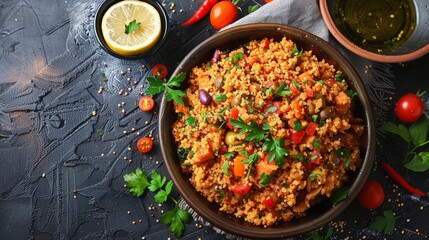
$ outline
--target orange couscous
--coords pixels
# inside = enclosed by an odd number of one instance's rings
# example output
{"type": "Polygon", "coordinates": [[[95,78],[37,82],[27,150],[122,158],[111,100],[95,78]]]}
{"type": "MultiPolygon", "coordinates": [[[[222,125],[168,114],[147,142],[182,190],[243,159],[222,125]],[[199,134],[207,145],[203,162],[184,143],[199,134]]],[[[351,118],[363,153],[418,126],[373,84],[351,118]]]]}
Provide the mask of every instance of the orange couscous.
{"type": "Polygon", "coordinates": [[[270,39],[254,40],[232,51],[219,51],[215,59],[193,68],[189,74],[189,86],[186,90],[185,105],[174,104],[178,117],[173,126],[173,135],[178,147],[178,153],[183,171],[190,175],[190,181],[197,191],[211,202],[218,202],[221,211],[227,212],[256,225],[268,226],[280,221],[286,221],[305,215],[306,210],[317,203],[324,197],[330,197],[333,191],[341,187],[348,178],[347,172],[356,170],[361,164],[359,144],[364,128],[361,119],[354,116],[352,110],[355,92],[349,88],[341,73],[331,65],[313,55],[311,51],[303,51],[290,40],[284,37],[280,42],[270,39]]]}

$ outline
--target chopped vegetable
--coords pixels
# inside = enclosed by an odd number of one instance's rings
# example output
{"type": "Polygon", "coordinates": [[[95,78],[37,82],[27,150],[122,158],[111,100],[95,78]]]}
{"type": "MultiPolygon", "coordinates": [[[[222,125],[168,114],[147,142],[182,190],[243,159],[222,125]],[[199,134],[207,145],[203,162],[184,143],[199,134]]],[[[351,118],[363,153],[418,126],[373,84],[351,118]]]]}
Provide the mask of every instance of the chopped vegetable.
{"type": "Polygon", "coordinates": [[[235,177],[240,177],[244,178],[246,175],[245,170],[245,166],[243,162],[244,159],[246,159],[246,156],[240,155],[239,155],[234,158],[234,170],[233,172],[235,177]]]}
{"type": "Polygon", "coordinates": [[[137,148],[140,152],[145,153],[149,152],[152,148],[153,146],[153,142],[151,138],[147,137],[143,137],[139,139],[137,143],[137,148]]]}
{"type": "Polygon", "coordinates": [[[182,26],[188,26],[193,24],[197,22],[203,18],[203,17],[209,13],[212,8],[218,1],[219,0],[204,0],[204,1],[194,14],[192,17],[182,24],[182,26]]]}
{"type": "Polygon", "coordinates": [[[246,195],[249,191],[250,189],[250,185],[245,184],[241,183],[236,185],[232,188],[232,190],[234,193],[239,195],[242,196],[246,195]]]}
{"type": "Polygon", "coordinates": [[[268,196],[263,200],[262,204],[263,203],[267,209],[271,209],[272,208],[277,204],[275,200],[270,196],[268,196]]]}

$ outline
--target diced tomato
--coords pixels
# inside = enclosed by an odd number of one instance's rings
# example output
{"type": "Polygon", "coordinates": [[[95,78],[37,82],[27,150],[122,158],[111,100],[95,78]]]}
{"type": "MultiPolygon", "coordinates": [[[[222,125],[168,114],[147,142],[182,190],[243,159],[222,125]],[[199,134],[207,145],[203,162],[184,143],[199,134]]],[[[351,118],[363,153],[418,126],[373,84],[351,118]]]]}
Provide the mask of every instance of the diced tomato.
{"type": "Polygon", "coordinates": [[[263,201],[263,203],[267,209],[271,209],[272,208],[276,205],[276,201],[270,196],[267,196],[263,201]]]}
{"type": "Polygon", "coordinates": [[[314,167],[312,163],[310,162],[311,163],[304,164],[304,167],[308,170],[312,170],[314,167]]]}
{"type": "Polygon", "coordinates": [[[333,84],[335,84],[333,79],[327,79],[329,80],[325,80],[325,84],[329,85],[331,87],[335,85],[333,84]]]}
{"type": "Polygon", "coordinates": [[[237,108],[232,108],[230,112],[230,117],[231,118],[227,119],[226,124],[228,128],[232,130],[233,129],[235,128],[231,125],[230,120],[231,119],[238,119],[239,111],[237,108]]]}
{"type": "Polygon", "coordinates": [[[245,184],[241,183],[236,185],[232,188],[232,190],[234,193],[239,195],[242,196],[246,195],[249,191],[250,189],[250,185],[245,184]]]}
{"type": "Polygon", "coordinates": [[[310,122],[306,129],[305,133],[310,136],[313,136],[315,133],[317,129],[318,125],[316,123],[312,122],[310,122]]]}
{"type": "Polygon", "coordinates": [[[305,135],[305,132],[302,130],[296,131],[292,129],[290,129],[290,138],[293,143],[298,144],[300,143],[305,135]]]}
{"type": "Polygon", "coordinates": [[[313,98],[314,96],[314,90],[310,88],[306,88],[308,89],[305,89],[305,91],[307,98],[313,98]]]}
{"type": "Polygon", "coordinates": [[[318,151],[314,150],[311,155],[311,159],[310,159],[312,163],[316,164],[320,164],[320,153],[318,151]]]}
{"type": "Polygon", "coordinates": [[[218,151],[218,155],[222,155],[226,153],[228,149],[227,148],[225,145],[221,145],[223,146],[220,146],[218,151]]]}
{"type": "Polygon", "coordinates": [[[245,171],[245,166],[242,160],[246,159],[246,157],[242,155],[239,155],[234,158],[234,168],[233,170],[234,176],[238,177],[242,177],[244,178],[246,176],[245,171]]]}
{"type": "Polygon", "coordinates": [[[255,150],[255,149],[253,145],[247,145],[245,148],[245,149],[249,154],[253,154],[255,150]]]}
{"type": "Polygon", "coordinates": [[[295,83],[294,85],[292,81],[289,86],[290,89],[293,95],[295,96],[299,95],[299,90],[296,88],[295,83]]]}
{"type": "Polygon", "coordinates": [[[297,119],[301,119],[302,115],[302,107],[300,106],[298,101],[293,101],[291,104],[291,110],[292,110],[294,114],[297,119]]]}

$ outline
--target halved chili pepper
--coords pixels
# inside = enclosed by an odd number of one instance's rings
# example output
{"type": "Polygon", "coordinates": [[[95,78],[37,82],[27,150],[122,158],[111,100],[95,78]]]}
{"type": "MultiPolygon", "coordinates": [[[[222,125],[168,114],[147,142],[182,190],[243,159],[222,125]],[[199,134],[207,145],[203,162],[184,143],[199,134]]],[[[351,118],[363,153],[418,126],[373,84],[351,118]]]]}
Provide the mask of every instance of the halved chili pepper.
{"type": "Polygon", "coordinates": [[[398,184],[404,188],[411,193],[414,194],[421,196],[425,196],[425,193],[424,193],[420,190],[410,185],[405,178],[402,177],[393,167],[388,164],[384,162],[382,162],[382,169],[398,184]]]}
{"type": "Polygon", "coordinates": [[[193,24],[201,19],[210,12],[211,8],[219,1],[217,0],[204,0],[204,1],[191,18],[182,24],[182,26],[187,26],[193,24]]]}

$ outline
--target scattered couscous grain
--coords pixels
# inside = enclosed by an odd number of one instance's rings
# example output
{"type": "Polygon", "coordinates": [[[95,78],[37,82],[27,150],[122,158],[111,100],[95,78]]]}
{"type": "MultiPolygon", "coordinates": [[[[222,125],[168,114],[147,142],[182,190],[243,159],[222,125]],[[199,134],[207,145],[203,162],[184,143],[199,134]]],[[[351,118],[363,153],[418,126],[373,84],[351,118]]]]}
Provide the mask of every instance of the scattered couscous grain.
{"type": "Polygon", "coordinates": [[[306,211],[325,197],[330,197],[333,191],[341,187],[348,178],[347,171],[357,171],[361,164],[359,145],[364,129],[363,120],[354,116],[352,112],[353,103],[347,83],[340,72],[324,60],[320,60],[310,51],[299,51],[299,46],[284,37],[280,42],[270,39],[254,40],[231,51],[220,51],[220,58],[193,68],[189,74],[189,86],[186,90],[185,106],[175,104],[175,111],[179,116],[173,127],[173,135],[178,147],[178,153],[184,172],[189,174],[191,184],[210,202],[217,202],[220,206],[220,210],[234,215],[256,225],[269,226],[281,221],[289,221],[294,218],[304,216],[306,211]],[[207,92],[213,101],[203,104],[199,98],[199,90],[207,92]],[[237,124],[238,120],[252,129],[245,130],[237,124]],[[262,134],[262,138],[252,138],[256,135],[262,134]]]}

